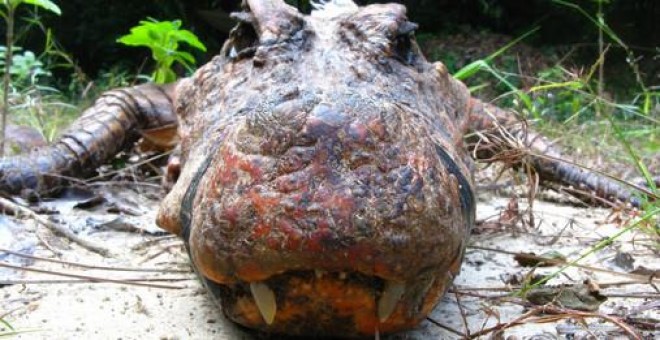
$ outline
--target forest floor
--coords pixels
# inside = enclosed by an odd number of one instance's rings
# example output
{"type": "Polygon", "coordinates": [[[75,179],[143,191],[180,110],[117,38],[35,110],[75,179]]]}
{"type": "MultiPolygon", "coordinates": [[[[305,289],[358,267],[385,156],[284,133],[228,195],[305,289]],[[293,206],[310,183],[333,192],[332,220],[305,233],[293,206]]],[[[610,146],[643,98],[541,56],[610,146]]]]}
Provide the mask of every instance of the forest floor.
{"type": "MultiPolygon", "coordinates": [[[[0,268],[0,317],[16,330],[16,339],[243,339],[270,337],[248,332],[227,321],[196,279],[181,241],[155,227],[154,218],[161,192],[155,188],[135,186],[109,185],[96,193],[78,192],[31,208],[43,215],[48,214],[59,224],[68,226],[79,235],[111,250],[111,256],[102,256],[79,246],[37,224],[34,218],[0,216],[0,248],[27,254],[97,267],[89,268],[17,257],[0,251],[0,263],[10,263],[21,267],[125,281],[135,280],[155,286],[150,287],[84,280],[41,273],[0,268]],[[110,271],[100,266],[138,268],[143,271],[110,271]]],[[[573,260],[605,238],[621,231],[624,224],[633,218],[632,214],[604,209],[580,207],[572,203],[535,200],[531,214],[525,199],[504,198],[513,194],[487,192],[480,195],[477,227],[473,233],[460,276],[427,321],[414,330],[390,337],[394,339],[451,339],[483,333],[481,338],[506,339],[602,338],[629,338],[635,334],[650,339],[659,337],[660,303],[656,281],[648,281],[647,276],[660,271],[660,263],[651,237],[637,230],[625,234],[581,262],[582,268],[571,267],[549,282],[553,285],[567,283],[572,290],[585,280],[591,281],[588,292],[576,293],[579,299],[608,297],[594,312],[577,312],[567,307],[536,307],[511,293],[525,276],[555,272],[559,267],[530,268],[521,266],[512,254],[533,252],[539,254],[556,251],[573,260]],[[493,327],[504,329],[501,333],[490,331],[493,327]]]]}

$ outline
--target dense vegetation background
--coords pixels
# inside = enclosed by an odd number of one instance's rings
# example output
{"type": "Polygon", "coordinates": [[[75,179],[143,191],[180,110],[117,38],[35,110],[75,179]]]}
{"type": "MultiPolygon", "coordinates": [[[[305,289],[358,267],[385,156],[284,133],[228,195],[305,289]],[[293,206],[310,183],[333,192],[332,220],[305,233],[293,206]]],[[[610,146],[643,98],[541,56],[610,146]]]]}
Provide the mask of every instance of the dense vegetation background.
{"type": "MultiPolygon", "coordinates": [[[[653,150],[660,150],[660,142],[656,136],[660,111],[660,19],[660,0],[402,0],[408,8],[410,19],[420,24],[417,38],[428,59],[443,61],[454,75],[477,62],[486,61],[487,67],[460,78],[470,86],[474,95],[489,99],[498,98],[498,104],[513,107],[530,118],[563,122],[574,119],[584,122],[607,112],[624,119],[633,118],[642,126],[652,124],[652,130],[636,130],[649,139],[653,150]],[[506,51],[495,58],[488,58],[506,45],[506,51]],[[525,38],[509,46],[511,42],[520,37],[525,38]]],[[[241,0],[54,0],[61,9],[60,16],[29,6],[20,6],[17,14],[15,44],[23,48],[19,54],[34,50],[36,61],[23,58],[24,70],[12,76],[14,102],[19,111],[28,111],[29,126],[37,119],[43,131],[63,105],[52,105],[46,109],[19,104],[37,101],[41,103],[64,102],[84,106],[103,90],[147,80],[154,69],[151,51],[145,47],[135,48],[117,43],[118,39],[144,19],[170,20],[181,19],[183,27],[194,32],[207,47],[206,52],[188,49],[201,65],[217,53],[233,24],[228,14],[239,9],[241,0]]],[[[310,0],[285,0],[305,12],[311,11],[310,0]]],[[[391,1],[355,0],[361,5],[391,1]]],[[[63,117],[74,117],[79,108],[73,107],[63,117]]],[[[178,66],[173,69],[181,76],[190,71],[178,66]]],[[[53,125],[63,126],[69,118],[53,125]]],[[[47,133],[48,140],[57,133],[47,133]]]]}
{"type": "MultiPolygon", "coordinates": [[[[149,54],[147,50],[143,51],[127,48],[116,43],[116,39],[144,18],[151,17],[161,20],[182,19],[186,27],[196,32],[209,48],[205,59],[217,52],[231,24],[228,20],[218,19],[218,12],[228,13],[237,9],[240,1],[232,0],[67,0],[58,2],[62,12],[62,17],[46,16],[45,24],[52,28],[55,36],[79,64],[84,71],[94,77],[99,71],[122,65],[134,70],[142,66],[149,54]]],[[[550,0],[405,0],[400,2],[407,5],[412,19],[420,24],[422,33],[444,34],[462,32],[477,32],[484,31],[512,36],[517,36],[537,25],[541,29],[525,42],[532,45],[562,49],[578,47],[577,60],[589,64],[598,52],[597,46],[598,32],[594,25],[577,12],[550,0]]],[[[635,49],[644,75],[653,77],[660,73],[660,63],[658,59],[660,40],[660,0],[613,0],[604,2],[603,9],[608,24],[627,43],[635,49]]],[[[611,63],[625,62],[625,54],[614,47],[607,61],[611,63]]],[[[597,1],[576,1],[586,12],[594,14],[597,10],[597,1]]],[[[27,39],[24,44],[36,51],[40,48],[39,32],[33,32],[33,39],[27,39]]],[[[298,4],[305,10],[309,10],[308,0],[293,0],[289,3],[298,4]]],[[[356,1],[362,4],[392,1],[363,1],[356,1]]]]}

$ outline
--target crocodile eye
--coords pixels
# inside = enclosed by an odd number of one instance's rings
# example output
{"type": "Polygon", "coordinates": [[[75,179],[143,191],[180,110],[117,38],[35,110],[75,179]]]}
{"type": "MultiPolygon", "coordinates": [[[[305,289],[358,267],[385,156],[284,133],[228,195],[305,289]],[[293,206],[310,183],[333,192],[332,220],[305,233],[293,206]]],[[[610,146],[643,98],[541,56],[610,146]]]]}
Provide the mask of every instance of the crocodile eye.
{"type": "Polygon", "coordinates": [[[249,58],[253,56],[259,43],[259,38],[251,22],[241,22],[230,32],[230,36],[225,47],[225,55],[231,59],[236,59],[249,58]]]}
{"type": "Polygon", "coordinates": [[[405,64],[413,64],[415,60],[415,55],[412,49],[412,38],[409,36],[398,36],[395,41],[393,47],[394,53],[394,57],[400,61],[405,64]]]}
{"type": "Polygon", "coordinates": [[[399,28],[395,37],[392,42],[392,51],[395,58],[405,64],[412,65],[416,62],[418,54],[415,42],[414,33],[417,28],[417,24],[410,22],[404,22],[399,28]]]}

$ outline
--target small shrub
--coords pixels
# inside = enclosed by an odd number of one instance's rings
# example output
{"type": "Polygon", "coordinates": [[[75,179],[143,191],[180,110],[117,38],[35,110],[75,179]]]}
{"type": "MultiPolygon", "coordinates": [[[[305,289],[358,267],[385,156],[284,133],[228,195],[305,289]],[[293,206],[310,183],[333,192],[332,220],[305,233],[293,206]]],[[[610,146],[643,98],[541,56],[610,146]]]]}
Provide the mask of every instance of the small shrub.
{"type": "MultiPolygon", "coordinates": [[[[46,69],[43,62],[31,51],[26,50],[13,55],[11,66],[9,71],[11,79],[10,83],[14,87],[19,89],[27,87],[37,84],[42,77],[51,77],[51,72],[46,69]]],[[[6,46],[0,46],[0,70],[4,75],[5,69],[5,60],[6,46]]],[[[14,51],[19,52],[23,49],[19,47],[14,47],[14,51]]]]}
{"type": "MultiPolygon", "coordinates": [[[[16,9],[23,4],[39,7],[47,11],[60,15],[61,11],[55,3],[49,0],[2,0],[0,3],[0,13],[6,25],[6,36],[4,56],[4,65],[5,73],[3,77],[3,99],[2,114],[0,128],[0,156],[4,156],[5,144],[5,131],[10,110],[9,96],[12,71],[17,71],[11,66],[14,60],[13,51],[13,46],[15,43],[14,29],[16,9]]],[[[36,58],[28,58],[19,59],[17,60],[23,62],[22,67],[31,60],[36,62],[36,58]]]]}
{"type": "Polygon", "coordinates": [[[149,20],[141,21],[139,25],[131,28],[130,33],[119,38],[117,42],[130,46],[134,46],[147,47],[151,50],[153,59],[156,63],[156,68],[152,76],[154,82],[159,83],[167,83],[175,81],[177,77],[172,68],[176,62],[191,71],[196,62],[195,58],[191,53],[180,50],[180,43],[184,43],[197,50],[206,51],[205,45],[190,31],[181,28],[181,20],[167,21],[160,21],[150,18],[149,20]]]}

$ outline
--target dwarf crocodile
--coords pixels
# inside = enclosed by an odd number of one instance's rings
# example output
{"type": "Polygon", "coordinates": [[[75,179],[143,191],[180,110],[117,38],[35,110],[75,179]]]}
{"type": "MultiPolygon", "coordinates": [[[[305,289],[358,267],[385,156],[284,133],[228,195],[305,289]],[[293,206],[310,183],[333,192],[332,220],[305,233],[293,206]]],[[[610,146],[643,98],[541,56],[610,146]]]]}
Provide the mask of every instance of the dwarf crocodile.
{"type": "Polygon", "coordinates": [[[168,166],[166,177],[174,182],[159,211],[157,225],[183,237],[194,267],[229,319],[247,327],[280,334],[347,336],[391,333],[415,327],[430,313],[459,271],[467,240],[475,219],[473,158],[491,158],[508,149],[472,132],[483,131],[520,141],[519,149],[532,150],[524,157],[542,181],[584,188],[602,198],[628,201],[631,196],[616,183],[553,158],[534,155],[556,153],[545,139],[522,128],[503,129],[516,120],[513,114],[471,97],[467,88],[449,74],[442,63],[429,63],[420,52],[413,36],[417,25],[407,19],[404,5],[380,4],[359,7],[350,0],[324,1],[308,16],[279,0],[244,0],[242,11],[232,15],[238,22],[218,56],[187,78],[168,86],[148,84],[106,92],[52,146],[0,161],[0,190],[8,195],[50,195],[69,183],[69,178],[92,175],[96,168],[139,139],[143,130],[178,127],[178,158],[168,166]]]}

